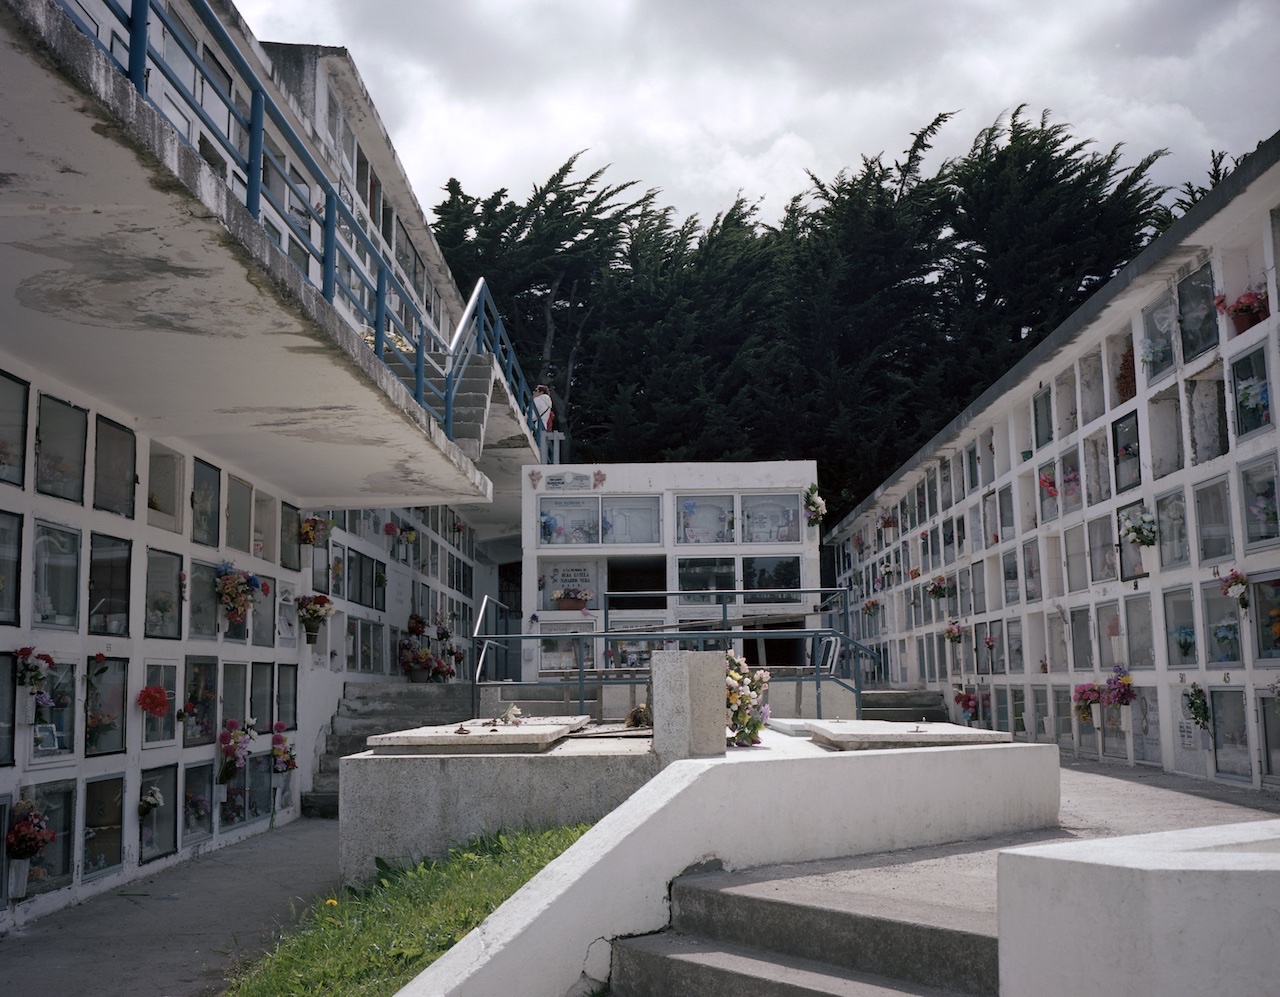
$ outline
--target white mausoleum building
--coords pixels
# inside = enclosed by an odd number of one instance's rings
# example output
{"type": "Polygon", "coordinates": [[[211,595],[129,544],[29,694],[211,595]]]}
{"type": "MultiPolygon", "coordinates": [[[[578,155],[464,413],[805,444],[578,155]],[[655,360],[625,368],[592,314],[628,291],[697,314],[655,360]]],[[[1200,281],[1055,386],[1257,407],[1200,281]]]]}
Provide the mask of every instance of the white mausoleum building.
{"type": "Polygon", "coordinates": [[[1276,299],[1277,240],[1280,233],[1280,137],[1273,137],[827,534],[840,579],[860,608],[861,639],[879,649],[895,686],[942,689],[959,720],[964,693],[978,723],[1034,740],[1050,739],[1078,753],[1256,785],[1280,781],[1280,526],[1277,520],[1277,437],[1270,410],[1269,381],[1280,369],[1275,314],[1228,314],[1250,290],[1276,299]],[[1102,709],[1099,726],[1072,711],[1075,685],[1107,682],[1117,667],[1129,673],[1137,697],[1131,706],[1102,709]],[[1146,512],[1155,520],[1154,545],[1142,546],[1121,537],[1121,526],[1146,512]],[[1247,576],[1246,607],[1221,584],[1233,570],[1247,576]],[[1198,726],[1190,709],[1203,689],[1208,729],[1198,726]]]}
{"type": "MultiPolygon", "coordinates": [[[[497,594],[504,562],[518,591],[521,468],[540,457],[529,389],[482,291],[469,304],[456,286],[354,65],[343,49],[260,44],[227,0],[153,3],[145,26],[101,0],[1,0],[0,92],[8,109],[0,129],[0,211],[6,219],[0,253],[0,834],[9,829],[19,800],[31,800],[58,836],[31,864],[25,900],[11,895],[0,849],[0,930],[297,816],[345,683],[402,678],[394,649],[411,612],[452,615],[455,633],[469,633],[482,595],[497,594]],[[260,731],[244,767],[220,787],[218,733],[254,717],[260,731]],[[234,619],[216,594],[220,568],[257,581],[243,620],[234,619]],[[328,596],[336,610],[309,644],[298,616],[299,599],[328,596]],[[19,681],[19,649],[49,656],[39,703],[19,681]],[[269,732],[279,723],[298,768],[277,772],[269,732]],[[144,687],[158,687],[163,715],[148,717],[137,702],[144,687]],[[317,517],[333,529],[309,544],[303,526],[317,517]],[[137,802],[154,787],[164,803],[142,815],[137,802]]],[[[457,640],[463,673],[475,663],[468,643],[457,640]]]]}

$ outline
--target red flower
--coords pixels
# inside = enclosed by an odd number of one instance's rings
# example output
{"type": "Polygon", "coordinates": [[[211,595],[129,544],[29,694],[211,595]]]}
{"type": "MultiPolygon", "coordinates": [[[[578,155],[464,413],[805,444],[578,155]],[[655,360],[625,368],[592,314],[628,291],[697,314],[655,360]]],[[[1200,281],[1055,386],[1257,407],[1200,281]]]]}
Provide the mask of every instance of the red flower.
{"type": "Polygon", "coordinates": [[[262,580],[261,585],[261,591],[264,596],[270,596],[270,587],[268,582],[262,580]]]}
{"type": "Polygon", "coordinates": [[[100,664],[105,661],[105,655],[101,652],[97,652],[94,656],[95,663],[100,664]]]}
{"type": "Polygon", "coordinates": [[[157,719],[161,719],[166,716],[169,710],[169,703],[168,694],[162,685],[151,685],[143,688],[139,693],[137,699],[138,706],[147,714],[157,719]]]}

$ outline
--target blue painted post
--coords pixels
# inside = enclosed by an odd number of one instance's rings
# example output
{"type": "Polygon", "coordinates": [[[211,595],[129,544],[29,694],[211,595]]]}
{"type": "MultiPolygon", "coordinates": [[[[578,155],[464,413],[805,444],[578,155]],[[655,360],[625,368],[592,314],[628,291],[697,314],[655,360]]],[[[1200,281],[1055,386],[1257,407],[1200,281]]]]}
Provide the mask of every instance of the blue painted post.
{"type": "Polygon", "coordinates": [[[454,440],[454,431],[453,422],[454,418],[453,405],[455,390],[456,367],[450,362],[445,379],[443,405],[444,403],[444,425],[446,436],[449,440],[454,440]]]}
{"type": "Polygon", "coordinates": [[[375,315],[375,330],[374,350],[379,359],[383,358],[385,342],[385,332],[387,313],[386,305],[387,285],[387,269],[385,263],[380,263],[378,271],[376,292],[375,315]]]}
{"type": "Polygon", "coordinates": [[[335,290],[337,254],[336,246],[337,198],[331,187],[325,194],[325,214],[323,227],[322,293],[325,300],[331,304],[334,302],[335,290]]]}
{"type": "Polygon", "coordinates": [[[261,89],[256,89],[252,92],[247,168],[246,208],[255,220],[260,220],[265,116],[265,95],[261,89]]]}
{"type": "Polygon", "coordinates": [[[425,405],[425,355],[428,330],[420,315],[414,310],[414,318],[418,324],[418,330],[415,359],[415,398],[420,405],[425,405]]]}
{"type": "Polygon", "coordinates": [[[139,93],[146,96],[146,73],[148,42],[148,19],[150,11],[150,0],[132,0],[130,17],[129,34],[130,39],[129,46],[128,75],[131,83],[139,93]]]}

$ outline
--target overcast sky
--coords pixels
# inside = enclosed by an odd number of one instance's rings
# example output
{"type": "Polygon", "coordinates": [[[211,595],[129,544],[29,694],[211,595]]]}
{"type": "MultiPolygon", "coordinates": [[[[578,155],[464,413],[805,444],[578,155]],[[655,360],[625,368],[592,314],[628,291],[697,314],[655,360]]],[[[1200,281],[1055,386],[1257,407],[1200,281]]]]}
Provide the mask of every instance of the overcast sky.
{"type": "Polygon", "coordinates": [[[338,45],[350,50],[427,211],[447,179],[456,176],[467,193],[482,197],[504,186],[520,201],[573,153],[585,149],[580,171],[607,166],[606,181],[660,189],[659,203],[708,222],[740,193],[761,203],[761,220],[775,222],[792,196],[808,189],[807,170],[826,181],[868,156],[900,157],[915,132],[942,110],[958,112],[938,138],[932,165],[966,150],[979,130],[1023,102],[1034,120],[1044,108],[1102,151],[1121,141],[1126,166],[1158,147],[1171,151],[1153,173],[1166,185],[1203,177],[1211,148],[1241,156],[1280,128],[1280,0],[597,0],[234,0],[259,40],[338,45]]]}

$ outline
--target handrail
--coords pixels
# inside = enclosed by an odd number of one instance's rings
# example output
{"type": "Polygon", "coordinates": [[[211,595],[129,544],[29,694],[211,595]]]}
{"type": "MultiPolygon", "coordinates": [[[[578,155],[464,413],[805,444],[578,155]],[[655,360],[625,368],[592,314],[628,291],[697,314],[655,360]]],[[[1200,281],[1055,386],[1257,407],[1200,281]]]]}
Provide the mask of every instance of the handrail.
{"type": "MultiPolygon", "coordinates": [[[[163,0],[128,0],[129,10],[116,0],[102,0],[129,40],[128,62],[124,65],[84,20],[73,0],[56,0],[65,14],[121,69],[141,96],[166,118],[165,111],[148,92],[148,64],[154,64],[172,93],[245,178],[244,205],[259,224],[266,224],[260,206],[264,198],[307,258],[319,263],[321,295],[332,305],[340,294],[352,311],[351,325],[357,316],[372,333],[371,351],[412,394],[417,404],[443,425],[447,438],[455,439],[454,413],[460,378],[473,354],[494,353],[516,404],[541,450],[542,430],[520,362],[491,295],[481,279],[450,342],[446,344],[435,322],[398,276],[380,241],[373,239],[290,121],[291,110],[280,106],[207,0],[184,0],[206,30],[215,50],[249,93],[251,106],[247,117],[209,69],[199,44],[189,44],[184,30],[177,30],[163,0]],[[191,64],[203,91],[211,92],[233,123],[247,134],[247,153],[243,153],[155,45],[151,45],[150,18],[161,26],[191,64]],[[265,148],[263,138],[269,120],[292,155],[292,164],[307,174],[305,193],[290,176],[288,166],[265,148]],[[310,234],[313,220],[321,230],[321,245],[317,248],[310,234]],[[389,296],[399,299],[403,314],[388,305],[389,296]],[[280,180],[278,194],[263,178],[280,180]],[[357,278],[353,287],[344,276],[343,269],[357,278]],[[426,376],[428,367],[440,381],[438,385],[426,376]],[[364,302],[372,297],[372,311],[364,302]]],[[[314,285],[309,266],[299,266],[306,281],[314,285]]],[[[199,149],[189,136],[175,129],[188,146],[199,149]]]]}

